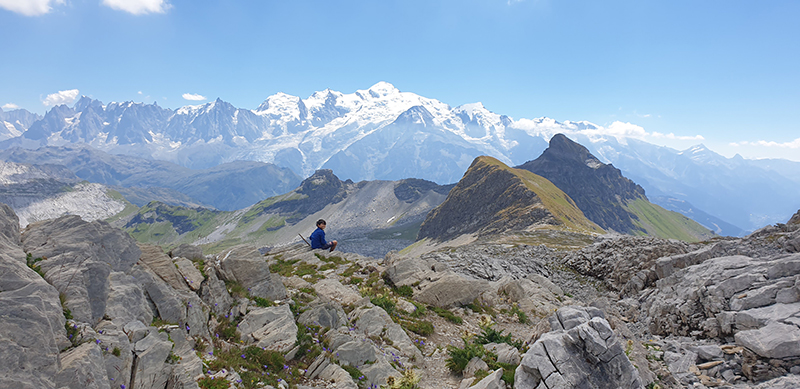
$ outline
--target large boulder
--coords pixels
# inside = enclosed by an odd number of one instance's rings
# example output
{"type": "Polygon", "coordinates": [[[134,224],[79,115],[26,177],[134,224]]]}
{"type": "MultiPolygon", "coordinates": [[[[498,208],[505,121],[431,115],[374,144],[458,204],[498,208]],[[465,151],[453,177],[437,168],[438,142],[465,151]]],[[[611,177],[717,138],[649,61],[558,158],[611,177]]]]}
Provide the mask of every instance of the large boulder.
{"type": "Polygon", "coordinates": [[[0,313],[0,387],[31,389],[55,387],[54,378],[59,368],[59,350],[69,344],[64,329],[65,321],[57,290],[34,271],[25,265],[25,254],[20,247],[19,221],[9,206],[0,203],[0,313]]]}
{"type": "Polygon", "coordinates": [[[643,298],[642,311],[652,334],[685,336],[701,333],[713,338],[734,334],[739,331],[757,329],[772,321],[791,325],[800,314],[800,254],[782,255],[763,258],[752,258],[738,255],[713,258],[700,263],[676,270],[668,277],[658,280],[655,290],[643,298]]]}
{"type": "Polygon", "coordinates": [[[96,325],[105,314],[110,285],[109,276],[112,271],[127,272],[139,258],[141,252],[133,239],[121,230],[101,221],[86,222],[75,216],[67,216],[56,219],[30,224],[21,237],[22,246],[34,258],[44,258],[38,263],[45,279],[63,295],[66,307],[70,309],[76,320],[96,325]]]}
{"type": "Polygon", "coordinates": [[[294,345],[297,339],[297,326],[294,320],[294,317],[288,305],[274,306],[276,307],[259,308],[249,312],[238,326],[237,330],[246,343],[256,343],[257,347],[265,348],[285,353],[289,351],[294,345]]]}
{"type": "Polygon", "coordinates": [[[224,251],[220,256],[219,267],[221,276],[224,280],[238,282],[247,289],[252,296],[260,297],[272,300],[280,300],[286,298],[286,290],[279,275],[270,273],[267,263],[256,247],[250,245],[240,245],[224,251]]]}
{"type": "Polygon", "coordinates": [[[97,343],[89,342],[67,351],[61,354],[61,368],[55,377],[56,387],[61,389],[65,388],[74,389],[110,389],[109,381],[104,364],[103,356],[97,343]]]}
{"type": "Polygon", "coordinates": [[[551,389],[584,388],[642,388],[643,386],[637,370],[628,358],[619,336],[614,333],[609,324],[597,311],[578,307],[564,307],[549,318],[552,327],[557,329],[544,334],[535,342],[525,354],[516,370],[514,388],[519,389],[529,389],[545,387],[551,389]]]}
{"type": "Polygon", "coordinates": [[[441,308],[449,308],[455,306],[462,306],[471,303],[483,293],[489,289],[488,281],[469,279],[454,273],[448,273],[424,287],[414,295],[418,301],[441,308]]]}

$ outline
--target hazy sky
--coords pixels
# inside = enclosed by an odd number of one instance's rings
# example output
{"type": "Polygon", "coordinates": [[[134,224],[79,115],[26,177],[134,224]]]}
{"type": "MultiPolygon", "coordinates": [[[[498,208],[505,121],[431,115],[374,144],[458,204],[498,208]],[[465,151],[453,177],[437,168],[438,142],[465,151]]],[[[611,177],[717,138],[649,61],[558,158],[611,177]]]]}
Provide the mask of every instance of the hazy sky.
{"type": "Polygon", "coordinates": [[[520,119],[546,116],[559,120],[585,120],[610,128],[616,121],[644,128],[644,140],[681,149],[700,142],[728,157],[738,152],[748,158],[781,157],[800,161],[800,1],[715,1],[423,0],[315,1],[233,0],[0,0],[0,30],[3,58],[0,62],[0,107],[7,110],[19,107],[43,114],[52,104],[67,103],[82,94],[104,101],[142,101],[172,108],[222,98],[238,107],[254,109],[267,97],[279,91],[303,97],[327,88],[349,93],[386,80],[401,89],[455,105],[480,101],[491,111],[520,119]],[[683,140],[651,134],[666,134],[695,139],[683,140]]]}

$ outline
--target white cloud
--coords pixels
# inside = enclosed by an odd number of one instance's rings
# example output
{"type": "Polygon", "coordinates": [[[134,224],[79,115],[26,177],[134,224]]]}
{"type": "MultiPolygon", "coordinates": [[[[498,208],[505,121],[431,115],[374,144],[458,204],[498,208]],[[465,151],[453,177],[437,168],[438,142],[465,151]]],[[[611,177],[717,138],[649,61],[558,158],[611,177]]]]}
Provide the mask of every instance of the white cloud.
{"type": "Polygon", "coordinates": [[[143,95],[143,92],[142,91],[138,91],[137,94],[139,95],[143,95]]]}
{"type": "Polygon", "coordinates": [[[48,13],[51,9],[51,3],[56,4],[64,4],[65,0],[0,0],[0,7],[10,11],[22,14],[26,16],[39,16],[48,13]]]}
{"type": "Polygon", "coordinates": [[[664,134],[658,132],[654,132],[650,135],[654,138],[658,138],[674,140],[699,140],[701,141],[705,139],[702,135],[687,136],[683,136],[675,135],[674,133],[664,134]]]}
{"type": "Polygon", "coordinates": [[[135,15],[139,15],[151,13],[164,13],[172,6],[164,0],[102,0],[102,4],[116,10],[124,11],[135,15]]]}
{"type": "Polygon", "coordinates": [[[206,97],[199,94],[184,93],[182,96],[185,100],[196,101],[200,101],[208,99],[206,97]]]}
{"type": "Polygon", "coordinates": [[[789,148],[793,149],[800,148],[800,137],[794,140],[789,142],[782,142],[769,141],[761,140],[753,142],[746,141],[729,143],[732,146],[738,147],[743,146],[753,146],[770,147],[789,148]]]}
{"type": "Polygon", "coordinates": [[[12,103],[6,103],[8,104],[4,104],[1,108],[5,110],[13,110],[21,108],[17,105],[12,103]]]}
{"type": "Polygon", "coordinates": [[[79,89],[73,89],[71,90],[60,91],[49,95],[41,102],[46,106],[54,106],[64,104],[69,104],[75,101],[79,93],[79,89]]]}

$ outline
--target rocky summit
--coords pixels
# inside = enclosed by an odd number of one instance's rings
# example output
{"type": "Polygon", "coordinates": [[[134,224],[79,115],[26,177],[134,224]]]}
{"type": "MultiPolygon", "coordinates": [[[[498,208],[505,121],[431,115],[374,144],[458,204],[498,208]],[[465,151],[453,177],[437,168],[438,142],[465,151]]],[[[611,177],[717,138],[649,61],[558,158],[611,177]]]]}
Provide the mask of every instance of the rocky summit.
{"type": "MultiPolygon", "coordinates": [[[[0,206],[0,388],[203,388],[394,388],[564,389],[579,388],[798,388],[800,379],[800,223],[769,225],[744,238],[722,238],[693,243],[647,236],[600,235],[586,230],[555,228],[565,213],[547,211],[546,228],[494,234],[480,229],[469,232],[478,236],[467,245],[441,246],[418,256],[408,249],[379,259],[351,253],[310,250],[304,243],[273,248],[265,254],[249,244],[232,245],[212,255],[186,243],[168,250],[138,242],[125,232],[103,221],[87,222],[74,215],[32,223],[20,230],[18,217],[9,206],[0,206]]],[[[481,158],[472,164],[491,183],[503,183],[505,190],[520,191],[545,182],[481,158]]],[[[431,183],[408,182],[393,186],[399,198],[413,202],[430,195],[431,183]]],[[[302,190],[333,198],[342,191],[322,181],[302,190]]],[[[529,208],[548,204],[543,195],[531,189],[529,208]]],[[[460,190],[485,191],[476,185],[453,189],[454,201],[460,190]]],[[[493,212],[480,222],[491,226],[493,212]]],[[[502,193],[486,192],[502,203],[502,193]]],[[[507,204],[508,213],[519,205],[507,204]]]]}
{"type": "Polygon", "coordinates": [[[568,196],[548,180],[524,170],[510,168],[494,158],[484,156],[476,158],[463,177],[450,192],[446,200],[438,207],[429,213],[422,225],[419,234],[420,239],[428,238],[443,241],[465,234],[489,235],[511,230],[521,230],[544,226],[559,226],[587,232],[603,232],[598,226],[586,219],[581,211],[568,196]]]}
{"type": "Polygon", "coordinates": [[[661,237],[688,240],[696,240],[711,237],[710,231],[682,215],[668,211],[648,201],[643,188],[621,174],[620,170],[609,164],[604,164],[583,146],[571,140],[562,134],[557,134],[551,138],[548,148],[537,159],[521,164],[518,168],[528,170],[549,180],[570,196],[588,219],[605,229],[627,234],[647,234],[661,237]]]}

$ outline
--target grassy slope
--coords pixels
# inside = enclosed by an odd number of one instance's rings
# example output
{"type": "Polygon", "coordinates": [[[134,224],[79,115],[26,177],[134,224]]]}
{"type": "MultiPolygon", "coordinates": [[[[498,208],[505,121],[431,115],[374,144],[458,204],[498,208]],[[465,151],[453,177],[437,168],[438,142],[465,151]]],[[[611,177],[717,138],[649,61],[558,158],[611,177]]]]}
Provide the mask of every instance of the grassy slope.
{"type": "Polygon", "coordinates": [[[657,205],[651,203],[644,199],[637,199],[626,204],[626,209],[630,212],[636,215],[639,219],[634,221],[636,225],[646,230],[649,235],[667,239],[677,239],[689,242],[694,242],[710,238],[714,235],[707,229],[696,222],[676,212],[668,211],[657,205]]]}
{"type": "Polygon", "coordinates": [[[481,162],[501,168],[512,173],[521,179],[528,189],[534,192],[539,197],[546,208],[552,213],[555,218],[561,222],[568,228],[579,232],[592,233],[603,233],[604,231],[594,223],[587,219],[571,198],[561,190],[548,180],[527,170],[511,168],[495,158],[484,156],[479,158],[481,162]]]}

